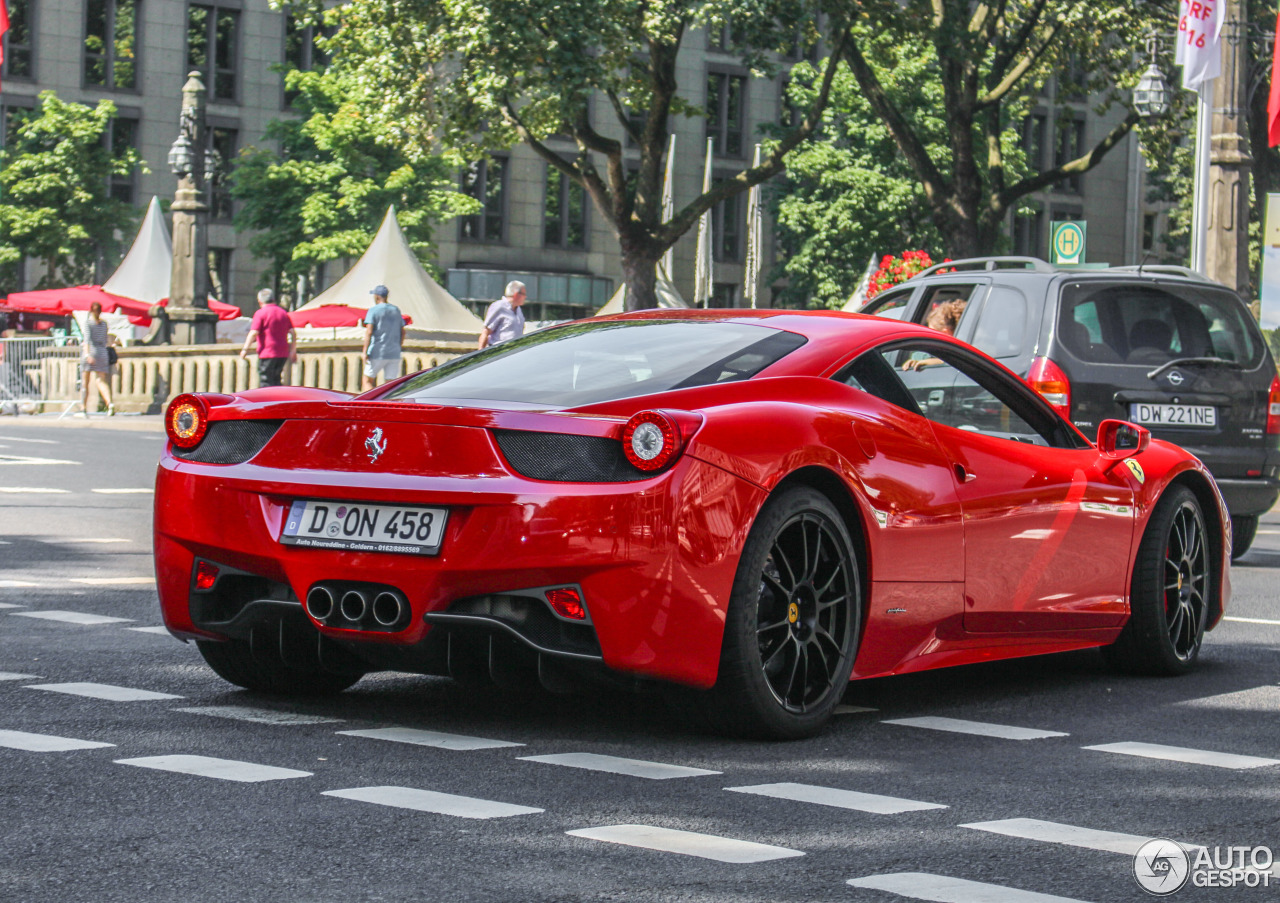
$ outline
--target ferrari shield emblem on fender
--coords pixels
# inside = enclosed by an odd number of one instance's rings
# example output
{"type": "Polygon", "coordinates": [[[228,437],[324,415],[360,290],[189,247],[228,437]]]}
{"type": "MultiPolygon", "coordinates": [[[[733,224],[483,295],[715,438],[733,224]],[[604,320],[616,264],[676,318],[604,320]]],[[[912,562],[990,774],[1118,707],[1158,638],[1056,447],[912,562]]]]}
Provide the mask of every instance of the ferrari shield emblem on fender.
{"type": "Polygon", "coordinates": [[[1141,485],[1145,482],[1145,473],[1140,463],[1133,458],[1125,459],[1125,464],[1141,485]]]}
{"type": "Polygon", "coordinates": [[[383,439],[383,433],[381,428],[375,428],[371,435],[365,440],[365,447],[369,455],[370,463],[376,463],[377,459],[385,452],[387,445],[387,441],[383,439]]]}

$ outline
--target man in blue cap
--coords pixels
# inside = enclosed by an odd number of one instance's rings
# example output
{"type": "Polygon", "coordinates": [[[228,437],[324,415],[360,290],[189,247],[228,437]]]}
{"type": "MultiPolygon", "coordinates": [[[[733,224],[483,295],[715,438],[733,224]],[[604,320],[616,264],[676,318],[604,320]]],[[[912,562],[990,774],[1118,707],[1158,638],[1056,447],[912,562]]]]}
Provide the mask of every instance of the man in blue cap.
{"type": "Polygon", "coordinates": [[[405,327],[403,316],[398,308],[388,302],[389,291],[385,285],[378,285],[370,292],[374,297],[374,303],[364,316],[365,334],[362,351],[363,371],[362,391],[368,391],[374,388],[381,373],[388,379],[396,379],[400,374],[400,366],[405,327]]]}

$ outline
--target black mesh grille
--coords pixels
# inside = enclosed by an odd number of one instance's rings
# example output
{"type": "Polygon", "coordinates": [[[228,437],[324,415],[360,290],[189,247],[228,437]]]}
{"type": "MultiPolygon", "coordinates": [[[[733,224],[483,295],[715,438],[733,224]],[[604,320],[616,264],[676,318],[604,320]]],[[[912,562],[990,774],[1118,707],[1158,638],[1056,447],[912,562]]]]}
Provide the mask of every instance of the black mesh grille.
{"type": "Polygon", "coordinates": [[[172,450],[174,456],[182,459],[201,463],[220,464],[235,464],[247,461],[260,451],[284,422],[279,420],[232,420],[211,423],[203,440],[196,448],[182,449],[174,446],[172,450]]]}
{"type": "Polygon", "coordinates": [[[504,455],[513,468],[523,476],[539,480],[574,482],[625,482],[645,479],[651,475],[638,470],[627,461],[620,442],[607,438],[527,431],[495,430],[495,436],[504,455]]]}

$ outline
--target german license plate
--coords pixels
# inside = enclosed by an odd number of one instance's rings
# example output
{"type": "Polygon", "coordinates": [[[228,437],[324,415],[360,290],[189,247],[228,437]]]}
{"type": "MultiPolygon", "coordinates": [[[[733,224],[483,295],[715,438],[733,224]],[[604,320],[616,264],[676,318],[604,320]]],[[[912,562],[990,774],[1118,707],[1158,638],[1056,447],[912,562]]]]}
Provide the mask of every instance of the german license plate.
{"type": "Polygon", "coordinates": [[[447,509],[415,506],[390,505],[322,500],[297,500],[292,503],[279,541],[284,544],[330,549],[375,551],[427,555],[435,554],[439,551],[448,515],[447,509]]]}
{"type": "Polygon", "coordinates": [[[1216,428],[1216,408],[1212,406],[1142,403],[1131,403],[1130,420],[1135,423],[1147,425],[1186,427],[1195,428],[1216,428]]]}

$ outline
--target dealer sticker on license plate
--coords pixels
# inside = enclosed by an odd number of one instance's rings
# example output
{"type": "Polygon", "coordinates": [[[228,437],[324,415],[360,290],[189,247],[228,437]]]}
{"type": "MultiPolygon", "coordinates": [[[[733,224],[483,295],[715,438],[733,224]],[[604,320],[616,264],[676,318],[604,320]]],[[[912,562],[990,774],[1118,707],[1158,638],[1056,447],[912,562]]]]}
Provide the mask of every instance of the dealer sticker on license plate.
{"type": "Polygon", "coordinates": [[[448,514],[447,509],[422,507],[314,500],[297,500],[292,503],[280,539],[280,543],[318,548],[374,551],[430,555],[439,551],[448,514]]]}
{"type": "Polygon", "coordinates": [[[1216,428],[1216,408],[1212,406],[1205,406],[1174,404],[1131,403],[1130,420],[1135,423],[1148,425],[1189,427],[1196,428],[1216,428]]]}

